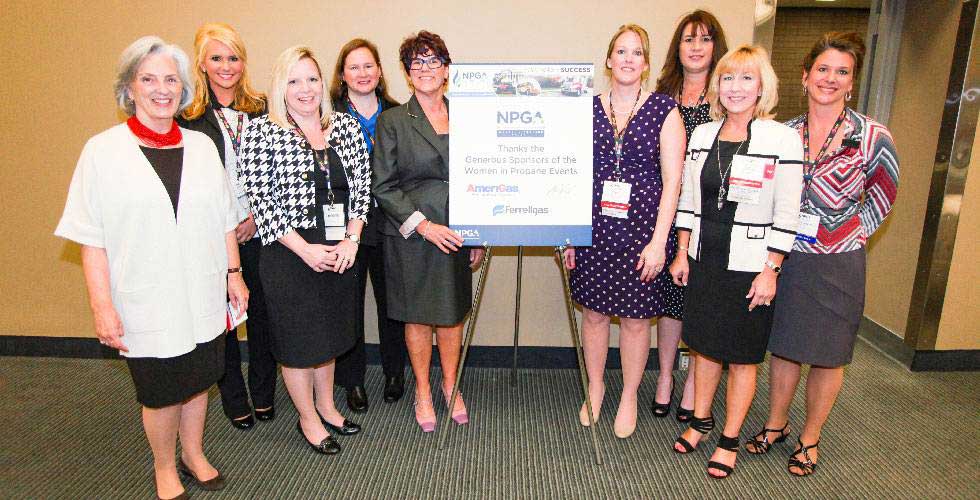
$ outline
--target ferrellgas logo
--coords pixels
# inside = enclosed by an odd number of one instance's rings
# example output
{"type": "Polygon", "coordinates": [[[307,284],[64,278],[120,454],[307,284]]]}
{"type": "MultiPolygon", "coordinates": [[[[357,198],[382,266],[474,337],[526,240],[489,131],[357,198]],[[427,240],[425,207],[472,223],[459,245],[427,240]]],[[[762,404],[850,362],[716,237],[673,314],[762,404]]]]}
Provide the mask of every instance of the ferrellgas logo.
{"type": "Polygon", "coordinates": [[[493,194],[508,193],[518,193],[520,188],[516,185],[507,185],[503,184],[495,185],[479,185],[469,184],[466,189],[466,193],[474,193],[478,194],[483,193],[493,194]]]}
{"type": "Polygon", "coordinates": [[[549,208],[529,206],[518,207],[507,205],[495,205],[492,210],[492,216],[507,215],[529,215],[533,216],[540,215],[544,215],[550,212],[549,208]]]}

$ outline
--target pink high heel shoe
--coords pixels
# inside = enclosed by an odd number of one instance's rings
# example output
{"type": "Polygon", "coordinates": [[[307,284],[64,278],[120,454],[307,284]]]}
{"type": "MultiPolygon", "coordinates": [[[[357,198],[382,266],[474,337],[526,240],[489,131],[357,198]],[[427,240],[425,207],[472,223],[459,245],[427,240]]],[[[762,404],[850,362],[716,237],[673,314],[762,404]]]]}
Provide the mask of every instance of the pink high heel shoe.
{"type": "MultiPolygon", "coordinates": [[[[459,425],[464,425],[468,423],[468,413],[462,398],[462,394],[461,391],[457,393],[456,404],[452,406],[452,420],[459,425]]],[[[447,408],[451,406],[449,401],[451,393],[451,391],[447,391],[445,387],[442,388],[447,407],[447,408]]]]}
{"type": "Polygon", "coordinates": [[[415,417],[418,424],[424,433],[430,433],[434,431],[436,423],[436,418],[433,404],[431,399],[420,400],[416,399],[414,403],[415,417]]]}

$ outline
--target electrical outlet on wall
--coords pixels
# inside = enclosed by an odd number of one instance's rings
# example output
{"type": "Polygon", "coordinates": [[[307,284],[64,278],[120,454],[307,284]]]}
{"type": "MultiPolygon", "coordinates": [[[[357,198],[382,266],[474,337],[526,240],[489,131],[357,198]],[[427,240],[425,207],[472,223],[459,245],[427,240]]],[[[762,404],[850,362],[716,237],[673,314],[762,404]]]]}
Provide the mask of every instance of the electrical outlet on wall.
{"type": "Polygon", "coordinates": [[[679,361],[679,370],[687,370],[689,366],[690,362],[689,353],[688,351],[681,351],[679,361]]]}

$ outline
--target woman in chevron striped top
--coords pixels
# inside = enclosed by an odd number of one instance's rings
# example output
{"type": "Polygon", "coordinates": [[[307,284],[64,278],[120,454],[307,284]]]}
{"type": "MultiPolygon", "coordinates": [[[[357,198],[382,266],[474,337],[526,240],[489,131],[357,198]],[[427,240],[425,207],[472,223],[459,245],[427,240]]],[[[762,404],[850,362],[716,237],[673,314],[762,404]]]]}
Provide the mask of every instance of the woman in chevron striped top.
{"type": "Polygon", "coordinates": [[[863,313],[865,286],[865,246],[869,237],[880,227],[896,198],[899,172],[896,151],[889,131],[883,125],[847,107],[862,64],[865,47],[859,34],[830,32],[820,38],[803,61],[802,85],[808,98],[808,112],[786,123],[800,132],[804,146],[804,182],[800,224],[792,258],[786,261],[780,285],[782,292],[775,305],[773,328],[770,339],[770,412],[765,428],[745,445],[749,453],[768,453],[771,443],[783,441],[789,434],[788,410],[799,381],[803,364],[810,365],[806,386],[807,418],[788,466],[789,472],[800,477],[814,473],[821,430],[832,408],[842,384],[844,366],[851,361],[856,334],[863,313]]]}

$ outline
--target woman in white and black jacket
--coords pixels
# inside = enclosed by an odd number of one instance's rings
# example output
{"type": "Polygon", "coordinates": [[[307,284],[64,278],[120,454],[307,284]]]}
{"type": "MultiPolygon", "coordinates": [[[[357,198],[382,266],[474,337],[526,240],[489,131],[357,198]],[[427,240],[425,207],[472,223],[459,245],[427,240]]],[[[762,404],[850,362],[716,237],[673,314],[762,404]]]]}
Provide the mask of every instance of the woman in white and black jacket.
{"type": "Polygon", "coordinates": [[[757,364],[764,360],[772,318],[771,306],[782,261],[793,247],[798,225],[802,176],[802,144],[796,131],[771,119],[777,100],[777,80],[764,48],[743,45],[723,56],[709,81],[712,122],[701,125],[693,133],[689,144],[676,224],[678,231],[678,254],[670,269],[676,283],[686,286],[683,339],[697,358],[695,373],[695,410],[690,427],[677,440],[673,448],[680,453],[692,452],[702,437],[715,427],[710,407],[722,374],[723,363],[729,363],[724,431],[708,464],[708,474],[715,478],[725,478],[733,472],[740,430],[754,396],[757,364]]]}
{"type": "Polygon", "coordinates": [[[309,48],[299,46],[286,49],[277,60],[268,99],[269,115],[252,120],[244,136],[240,161],[243,183],[263,242],[259,275],[264,288],[273,335],[273,353],[281,365],[284,382],[300,417],[296,428],[315,451],[331,455],[341,450],[328,431],[345,436],[359,432],[360,427],[341,416],[333,400],[334,359],[354,347],[358,308],[350,307],[355,299],[358,276],[354,264],[360,236],[369,208],[371,170],[365,143],[357,120],[348,114],[332,113],[320,67],[309,48]]]}

